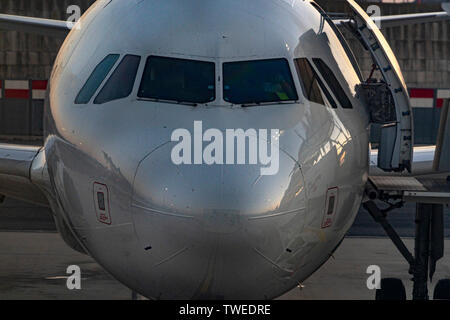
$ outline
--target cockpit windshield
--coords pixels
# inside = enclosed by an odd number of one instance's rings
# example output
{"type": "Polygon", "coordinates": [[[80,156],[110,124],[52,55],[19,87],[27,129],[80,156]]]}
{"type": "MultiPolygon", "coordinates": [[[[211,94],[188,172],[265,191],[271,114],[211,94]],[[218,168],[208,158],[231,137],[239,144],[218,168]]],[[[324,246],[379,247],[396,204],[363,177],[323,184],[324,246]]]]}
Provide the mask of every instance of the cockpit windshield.
{"type": "Polygon", "coordinates": [[[179,103],[190,103],[194,104],[201,103],[208,103],[215,100],[215,63],[209,62],[164,57],[150,56],[147,60],[146,65],[138,93],[138,98],[160,101],[165,101],[179,103]]]}
{"type": "Polygon", "coordinates": [[[223,63],[223,92],[225,101],[235,104],[247,105],[293,101],[299,100],[295,87],[287,59],[271,59],[269,60],[262,60],[235,62],[223,63]]]}

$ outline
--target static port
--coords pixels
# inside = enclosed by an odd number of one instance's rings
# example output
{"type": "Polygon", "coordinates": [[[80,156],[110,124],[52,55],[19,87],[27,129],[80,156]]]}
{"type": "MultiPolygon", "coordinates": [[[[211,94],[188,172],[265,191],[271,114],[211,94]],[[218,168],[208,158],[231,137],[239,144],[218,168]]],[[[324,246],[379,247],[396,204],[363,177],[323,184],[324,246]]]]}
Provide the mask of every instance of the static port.
{"type": "Polygon", "coordinates": [[[99,209],[99,210],[104,211],[106,210],[105,203],[105,197],[103,192],[97,192],[98,205],[99,209]]]}

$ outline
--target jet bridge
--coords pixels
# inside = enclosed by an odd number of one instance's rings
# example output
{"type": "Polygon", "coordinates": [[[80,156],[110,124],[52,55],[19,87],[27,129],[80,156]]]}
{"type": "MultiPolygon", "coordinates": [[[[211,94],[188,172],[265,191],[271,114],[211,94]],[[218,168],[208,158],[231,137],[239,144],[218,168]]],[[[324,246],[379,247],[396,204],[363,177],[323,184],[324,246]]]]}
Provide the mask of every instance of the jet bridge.
{"type": "MultiPolygon", "coordinates": [[[[358,89],[358,93],[366,102],[372,123],[381,125],[381,140],[378,152],[378,167],[384,171],[397,173],[388,175],[370,176],[366,189],[366,198],[362,205],[381,226],[410,266],[409,271],[414,280],[413,299],[428,299],[428,278],[433,279],[437,261],[444,256],[444,205],[450,205],[450,114],[447,100],[443,109],[434,162],[433,171],[422,175],[411,175],[413,162],[413,124],[412,111],[406,85],[397,60],[386,40],[374,22],[354,0],[347,0],[351,14],[328,14],[319,9],[325,20],[330,22],[337,29],[331,20],[339,20],[341,25],[347,27],[370,53],[374,62],[374,70],[379,70],[382,76],[382,80],[366,79],[358,89]],[[410,252],[387,219],[388,213],[403,206],[407,202],[416,202],[416,229],[414,255],[410,252]],[[388,205],[384,209],[377,206],[381,201],[388,205]],[[409,173],[401,173],[406,169],[409,173]]],[[[377,299],[406,299],[405,287],[400,279],[382,279],[381,289],[377,290],[377,299]]],[[[445,279],[438,282],[434,294],[434,299],[450,299],[450,279],[445,279]]],[[[348,46],[342,36],[338,31],[342,43],[348,51],[348,46]]]]}
{"type": "Polygon", "coordinates": [[[392,50],[381,32],[373,21],[355,1],[348,0],[352,13],[351,20],[347,24],[364,46],[370,52],[375,64],[382,75],[383,79],[378,82],[374,82],[370,79],[360,87],[360,93],[366,100],[369,107],[372,122],[382,124],[381,131],[381,138],[378,156],[378,167],[386,171],[396,171],[411,170],[413,150],[413,126],[412,111],[406,85],[398,62],[392,50]]]}
{"type": "MultiPolygon", "coordinates": [[[[392,50],[381,32],[373,21],[355,1],[347,0],[350,10],[350,15],[327,14],[315,5],[327,21],[336,29],[336,27],[331,20],[340,20],[340,24],[348,28],[361,43],[371,54],[375,67],[381,72],[382,80],[366,79],[357,89],[360,98],[366,101],[366,105],[370,113],[371,123],[376,124],[381,124],[381,138],[378,155],[378,167],[387,172],[401,172],[405,170],[411,171],[413,152],[413,115],[408,92],[399,64],[392,50]]],[[[336,31],[344,47],[348,51],[348,46],[339,31],[336,31]]]]}
{"type": "MultiPolygon", "coordinates": [[[[369,212],[376,222],[382,226],[394,244],[410,265],[409,273],[413,275],[414,286],[413,293],[413,299],[428,299],[428,277],[432,280],[436,267],[436,262],[444,256],[444,205],[450,205],[450,122],[449,101],[445,102],[443,109],[433,168],[427,174],[413,175],[370,176],[366,189],[367,200],[362,205],[369,212]],[[387,219],[388,213],[402,206],[406,202],[416,202],[416,215],[415,219],[416,227],[414,257],[409,251],[387,219]],[[374,200],[380,200],[389,205],[386,209],[380,209],[374,200]]],[[[434,299],[450,299],[450,279],[445,279],[438,282],[434,295],[434,299]]],[[[390,295],[395,297],[404,296],[404,287],[397,285],[397,289],[393,289],[392,283],[400,284],[398,279],[390,279],[391,287],[387,289],[382,289],[380,295],[385,297],[390,295]]]]}
{"type": "Polygon", "coordinates": [[[375,194],[371,194],[371,198],[390,199],[401,199],[406,202],[437,204],[450,204],[450,172],[446,173],[432,174],[420,176],[370,176],[369,180],[371,192],[375,192],[375,194]]]}
{"type": "MultiPolygon", "coordinates": [[[[375,221],[381,225],[393,243],[409,264],[409,272],[413,277],[414,284],[413,299],[418,300],[429,299],[428,292],[428,276],[432,280],[436,267],[436,263],[444,256],[444,205],[450,205],[450,172],[417,176],[373,176],[369,177],[366,193],[368,199],[363,203],[363,207],[369,212],[375,221]],[[389,222],[387,218],[389,212],[403,206],[405,202],[416,202],[416,215],[415,219],[416,227],[414,256],[410,252],[389,222]],[[389,205],[386,209],[380,209],[374,200],[380,200],[389,205]]],[[[436,287],[434,297],[436,299],[450,299],[450,279],[440,280],[436,287]]],[[[383,288],[379,292],[382,298],[388,296],[396,298],[405,296],[405,289],[400,287],[396,290],[383,288]]]]}

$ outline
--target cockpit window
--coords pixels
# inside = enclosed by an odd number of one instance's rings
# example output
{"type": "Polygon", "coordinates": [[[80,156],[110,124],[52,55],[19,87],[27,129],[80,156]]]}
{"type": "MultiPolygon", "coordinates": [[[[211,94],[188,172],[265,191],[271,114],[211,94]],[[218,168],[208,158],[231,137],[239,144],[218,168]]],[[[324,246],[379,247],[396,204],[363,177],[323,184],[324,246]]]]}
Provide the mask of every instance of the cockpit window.
{"type": "Polygon", "coordinates": [[[319,71],[322,75],[331,90],[343,108],[351,109],[352,105],[350,101],[336,77],[332,71],[325,62],[321,59],[317,58],[313,58],[313,61],[319,71]]]}
{"type": "Polygon", "coordinates": [[[223,93],[225,101],[235,104],[257,104],[298,100],[298,96],[295,87],[287,59],[271,59],[269,60],[261,60],[223,63],[223,93]]]}
{"type": "Polygon", "coordinates": [[[89,78],[83,87],[78,94],[75,100],[75,104],[84,104],[88,103],[101,84],[115,64],[118,59],[120,55],[116,54],[110,54],[100,62],[91,74],[89,78]]]}
{"type": "Polygon", "coordinates": [[[330,104],[332,108],[337,108],[337,104],[323,83],[320,78],[311,65],[307,58],[299,58],[295,59],[295,63],[300,82],[301,82],[304,95],[309,101],[317,103],[322,105],[326,105],[325,101],[325,97],[330,104]]]}
{"type": "Polygon", "coordinates": [[[173,102],[182,104],[187,103],[197,104],[198,103],[208,103],[215,100],[215,63],[209,62],[164,57],[150,56],[147,60],[144,72],[138,94],[139,98],[161,101],[173,102]]]}
{"type": "Polygon", "coordinates": [[[133,89],[137,71],[139,66],[140,60],[141,58],[139,56],[131,55],[126,55],[108,80],[100,92],[95,99],[93,104],[100,104],[119,99],[129,96],[133,89]]]}

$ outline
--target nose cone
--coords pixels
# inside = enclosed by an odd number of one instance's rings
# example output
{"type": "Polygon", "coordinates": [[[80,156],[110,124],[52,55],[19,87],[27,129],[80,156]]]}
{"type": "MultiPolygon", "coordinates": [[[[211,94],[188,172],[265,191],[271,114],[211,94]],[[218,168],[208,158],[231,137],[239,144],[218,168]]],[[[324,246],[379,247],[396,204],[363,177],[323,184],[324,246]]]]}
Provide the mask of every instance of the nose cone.
{"type": "MultiPolygon", "coordinates": [[[[175,165],[171,160],[171,152],[175,144],[167,143],[142,160],[136,172],[132,202],[132,208],[136,232],[143,248],[152,248],[145,252],[148,264],[145,269],[152,289],[168,294],[172,298],[203,298],[207,297],[228,298],[254,298],[255,286],[270,286],[271,293],[281,278],[288,276],[293,272],[291,262],[282,258],[288,246],[295,241],[292,234],[300,234],[306,211],[304,183],[300,167],[293,159],[280,151],[278,174],[261,176],[261,165],[175,165]],[[172,279],[182,279],[174,284],[172,279]],[[166,281],[158,280],[162,277],[166,277],[166,281]]],[[[267,298],[262,289],[260,298],[267,298]]]]}
{"type": "Polygon", "coordinates": [[[173,163],[171,156],[175,143],[169,143],[153,152],[141,161],[136,173],[133,190],[133,205],[145,208],[170,215],[203,220],[205,215],[227,213],[248,219],[257,218],[270,214],[276,214],[282,211],[298,209],[304,206],[304,183],[300,168],[294,160],[283,152],[279,152],[279,159],[272,159],[273,167],[279,167],[278,171],[272,175],[262,175],[262,170],[271,165],[231,164],[212,165],[202,164],[183,164],[177,165],[173,163]]]}

